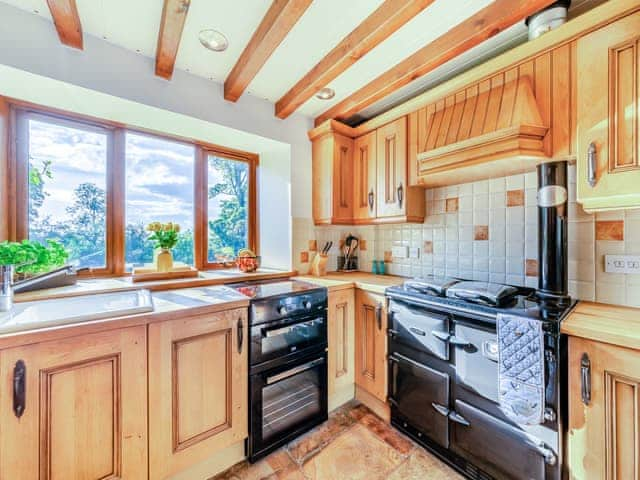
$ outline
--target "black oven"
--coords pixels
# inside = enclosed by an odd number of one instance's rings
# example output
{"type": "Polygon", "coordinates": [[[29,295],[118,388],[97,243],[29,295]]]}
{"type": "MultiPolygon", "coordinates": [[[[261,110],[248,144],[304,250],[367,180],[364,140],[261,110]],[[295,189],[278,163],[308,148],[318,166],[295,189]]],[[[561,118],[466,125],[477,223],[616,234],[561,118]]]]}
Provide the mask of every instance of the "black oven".
{"type": "Polygon", "coordinates": [[[327,353],[323,352],[296,359],[275,368],[251,375],[250,380],[250,428],[251,434],[248,447],[249,456],[253,460],[260,458],[302,433],[327,420],[327,353]]]}
{"type": "Polygon", "coordinates": [[[302,282],[289,280],[272,282],[259,282],[233,285],[240,292],[251,297],[249,316],[250,333],[249,352],[249,437],[247,441],[247,458],[253,463],[306,431],[328,419],[327,358],[327,289],[302,282]]]}

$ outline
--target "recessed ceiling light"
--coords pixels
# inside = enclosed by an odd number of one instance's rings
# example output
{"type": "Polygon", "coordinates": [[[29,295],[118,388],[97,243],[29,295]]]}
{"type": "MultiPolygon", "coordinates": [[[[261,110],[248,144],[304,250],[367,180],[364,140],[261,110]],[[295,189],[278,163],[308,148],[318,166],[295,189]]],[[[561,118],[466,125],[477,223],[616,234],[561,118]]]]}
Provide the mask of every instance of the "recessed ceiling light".
{"type": "Polygon", "coordinates": [[[199,40],[202,45],[207,48],[213,51],[220,52],[225,51],[228,46],[228,41],[224,34],[216,30],[212,29],[206,29],[199,32],[199,40]]]}
{"type": "Polygon", "coordinates": [[[316,93],[316,98],[323,100],[328,100],[334,97],[335,96],[335,92],[332,88],[326,87],[318,91],[317,95],[316,93]]]}

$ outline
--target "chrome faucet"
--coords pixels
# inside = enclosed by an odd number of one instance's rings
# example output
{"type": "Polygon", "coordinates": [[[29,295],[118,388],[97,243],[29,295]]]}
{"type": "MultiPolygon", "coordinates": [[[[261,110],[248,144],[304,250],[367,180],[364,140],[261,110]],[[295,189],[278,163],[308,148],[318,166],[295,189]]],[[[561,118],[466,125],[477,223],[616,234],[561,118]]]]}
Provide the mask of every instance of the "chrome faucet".
{"type": "Polygon", "coordinates": [[[13,279],[14,265],[0,265],[0,312],[6,312],[11,310],[13,305],[13,279]]]}

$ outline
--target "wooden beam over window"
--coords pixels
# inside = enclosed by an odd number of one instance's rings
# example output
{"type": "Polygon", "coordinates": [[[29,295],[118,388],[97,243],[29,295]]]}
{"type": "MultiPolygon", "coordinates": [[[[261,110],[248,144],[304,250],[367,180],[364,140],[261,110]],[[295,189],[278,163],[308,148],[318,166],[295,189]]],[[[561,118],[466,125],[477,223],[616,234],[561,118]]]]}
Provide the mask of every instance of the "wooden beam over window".
{"type": "Polygon", "coordinates": [[[276,104],[275,112],[277,117],[284,119],[292,113],[310,98],[370,51],[385,40],[419,13],[429,6],[434,0],[387,0],[350,33],[285,94],[276,104]]]}
{"type": "Polygon", "coordinates": [[[156,75],[169,80],[172,76],[186,18],[190,4],[190,0],[164,0],[164,2],[158,38],[156,56],[156,75]]]}
{"type": "Polygon", "coordinates": [[[502,31],[551,4],[554,0],[495,0],[495,1],[408,57],[317,117],[314,122],[316,126],[328,119],[344,120],[355,114],[415,80],[502,31]]]}
{"type": "Polygon", "coordinates": [[[81,50],[83,49],[83,35],[82,28],[75,0],[46,0],[61,42],[66,45],[81,50]]]}
{"type": "Polygon", "coordinates": [[[224,83],[224,98],[235,103],[268,59],[311,4],[313,0],[274,0],[272,4],[233,68],[224,83]]]}

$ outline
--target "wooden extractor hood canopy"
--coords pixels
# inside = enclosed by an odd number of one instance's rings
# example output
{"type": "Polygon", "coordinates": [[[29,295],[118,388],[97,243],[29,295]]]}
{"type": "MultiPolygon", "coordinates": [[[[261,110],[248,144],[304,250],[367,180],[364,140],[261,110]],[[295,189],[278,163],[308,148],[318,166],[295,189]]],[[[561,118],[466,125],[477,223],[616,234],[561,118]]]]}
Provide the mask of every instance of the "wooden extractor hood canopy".
{"type": "Polygon", "coordinates": [[[445,185],[517,173],[533,169],[537,163],[546,159],[542,141],[548,130],[542,120],[529,78],[524,77],[474,93],[462,92],[447,103],[442,103],[428,115],[423,138],[425,143],[419,146],[417,159],[419,182],[427,186],[445,185]]]}

